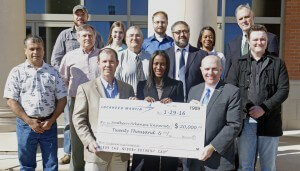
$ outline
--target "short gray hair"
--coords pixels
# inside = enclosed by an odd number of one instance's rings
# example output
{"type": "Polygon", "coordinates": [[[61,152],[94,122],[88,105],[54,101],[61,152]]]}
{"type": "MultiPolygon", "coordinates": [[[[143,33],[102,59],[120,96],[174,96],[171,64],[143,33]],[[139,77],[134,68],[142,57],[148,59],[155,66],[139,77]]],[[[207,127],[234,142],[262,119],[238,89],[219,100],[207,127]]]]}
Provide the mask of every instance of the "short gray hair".
{"type": "Polygon", "coordinates": [[[39,36],[35,35],[28,35],[24,40],[24,48],[27,48],[27,44],[29,40],[30,41],[33,43],[41,43],[44,49],[44,43],[43,39],[39,36]]]}
{"type": "Polygon", "coordinates": [[[96,32],[95,28],[88,24],[85,24],[81,25],[77,28],[76,33],[77,37],[81,36],[79,34],[80,31],[88,31],[86,30],[91,29],[93,31],[95,38],[96,36],[96,32]]]}
{"type": "Polygon", "coordinates": [[[237,12],[242,9],[245,8],[249,10],[250,10],[252,16],[253,16],[253,12],[249,4],[247,2],[246,4],[242,4],[237,7],[235,11],[235,16],[237,16],[237,12]]]}

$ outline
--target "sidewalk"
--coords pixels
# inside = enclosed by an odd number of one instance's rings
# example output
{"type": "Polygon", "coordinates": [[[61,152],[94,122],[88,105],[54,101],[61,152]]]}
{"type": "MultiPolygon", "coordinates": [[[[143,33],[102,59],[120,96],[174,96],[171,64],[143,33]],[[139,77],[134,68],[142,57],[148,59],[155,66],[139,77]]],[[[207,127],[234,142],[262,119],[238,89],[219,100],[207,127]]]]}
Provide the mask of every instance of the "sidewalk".
{"type": "MultiPolygon", "coordinates": [[[[280,138],[277,161],[277,171],[295,171],[300,170],[300,130],[295,131],[285,131],[284,136],[280,138]]],[[[5,133],[0,133],[0,171],[5,170],[12,171],[19,170],[19,165],[17,153],[17,141],[15,132],[9,132],[5,133]]],[[[63,126],[59,126],[59,131],[58,140],[59,146],[58,155],[58,159],[64,155],[63,150],[63,126]]],[[[37,157],[37,171],[42,171],[42,167],[41,154],[38,150],[37,157]]],[[[59,165],[59,171],[69,171],[69,165],[59,165]]],[[[64,123],[60,120],[64,117],[60,117],[57,124],[64,123]]]]}

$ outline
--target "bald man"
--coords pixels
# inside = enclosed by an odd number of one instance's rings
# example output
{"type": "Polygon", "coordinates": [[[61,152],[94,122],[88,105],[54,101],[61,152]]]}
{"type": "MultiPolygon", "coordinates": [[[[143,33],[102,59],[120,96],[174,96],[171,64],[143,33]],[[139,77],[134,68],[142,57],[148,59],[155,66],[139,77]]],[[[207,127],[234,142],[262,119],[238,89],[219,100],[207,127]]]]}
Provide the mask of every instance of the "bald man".
{"type": "Polygon", "coordinates": [[[206,112],[205,146],[198,159],[190,159],[190,171],[209,170],[233,170],[235,166],[234,163],[234,141],[238,134],[241,126],[240,101],[239,89],[232,85],[224,83],[220,78],[222,70],[220,58],[211,55],[205,57],[203,60],[200,68],[205,82],[192,87],[188,96],[188,102],[195,100],[199,101],[201,105],[207,107],[206,112]]]}

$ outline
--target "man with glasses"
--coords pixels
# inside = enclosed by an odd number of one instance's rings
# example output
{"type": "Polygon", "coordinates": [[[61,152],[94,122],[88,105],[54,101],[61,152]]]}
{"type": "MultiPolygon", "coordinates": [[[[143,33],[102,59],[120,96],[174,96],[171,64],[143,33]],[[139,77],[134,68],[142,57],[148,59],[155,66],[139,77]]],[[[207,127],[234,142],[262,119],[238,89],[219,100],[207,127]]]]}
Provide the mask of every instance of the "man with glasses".
{"type": "MultiPolygon", "coordinates": [[[[169,56],[170,60],[170,64],[169,77],[183,82],[184,90],[184,100],[187,101],[187,96],[191,87],[200,83],[204,82],[200,69],[202,59],[207,56],[207,52],[204,51],[192,46],[189,44],[190,30],[189,25],[184,21],[178,21],[173,24],[171,28],[172,34],[175,44],[171,47],[166,50],[166,52],[169,56]]],[[[186,159],[181,159],[183,168],[184,171],[188,170],[188,164],[186,159]]]]}
{"type": "Polygon", "coordinates": [[[139,81],[147,80],[148,74],[149,62],[150,58],[150,54],[141,49],[143,41],[143,35],[139,27],[137,26],[132,26],[130,27],[129,27],[126,33],[126,43],[128,47],[128,48],[120,53],[118,57],[119,59],[119,63],[118,67],[116,71],[116,79],[120,80],[131,85],[133,87],[135,95],[136,95],[137,91],[137,85],[139,81]]]}
{"type": "Polygon", "coordinates": [[[174,41],[170,36],[166,35],[166,31],[168,24],[168,14],[163,11],[158,11],[154,13],[152,17],[153,27],[155,32],[154,35],[149,37],[145,39],[142,48],[143,50],[151,54],[155,51],[158,50],[164,50],[170,48],[173,44],[174,41]]]}
{"type": "Polygon", "coordinates": [[[200,83],[204,81],[200,69],[202,59],[207,56],[207,52],[204,51],[192,46],[189,44],[190,30],[189,25],[184,21],[178,21],[173,24],[171,28],[173,37],[175,43],[173,46],[166,50],[170,58],[170,66],[169,77],[182,81],[184,85],[184,90],[185,100],[187,99],[187,95],[191,87],[200,83]]]}

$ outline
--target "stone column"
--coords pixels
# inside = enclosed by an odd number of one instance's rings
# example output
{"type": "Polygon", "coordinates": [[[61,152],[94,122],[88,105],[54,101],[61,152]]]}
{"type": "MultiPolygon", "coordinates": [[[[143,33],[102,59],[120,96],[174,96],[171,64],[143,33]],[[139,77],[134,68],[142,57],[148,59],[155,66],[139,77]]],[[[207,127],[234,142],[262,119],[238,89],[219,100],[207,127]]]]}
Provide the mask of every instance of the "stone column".
{"type": "Polygon", "coordinates": [[[168,28],[167,30],[167,34],[172,37],[171,31],[171,27],[174,22],[181,20],[185,21],[189,24],[191,33],[190,36],[190,44],[196,47],[199,34],[202,27],[207,26],[212,26],[217,31],[217,0],[162,0],[164,1],[158,0],[148,0],[148,36],[153,35],[154,31],[153,29],[152,18],[153,13],[160,10],[164,11],[168,14],[169,22],[168,28]]]}
{"type": "Polygon", "coordinates": [[[15,121],[16,117],[11,111],[6,104],[6,100],[2,98],[3,96],[3,92],[8,74],[13,67],[23,62],[25,59],[23,42],[25,38],[26,32],[26,22],[25,1],[21,0],[4,0],[0,2],[0,21],[1,19],[0,30],[1,30],[0,35],[2,41],[0,43],[0,60],[1,58],[0,67],[0,97],[1,95],[0,102],[0,132],[15,131],[15,121]]]}

